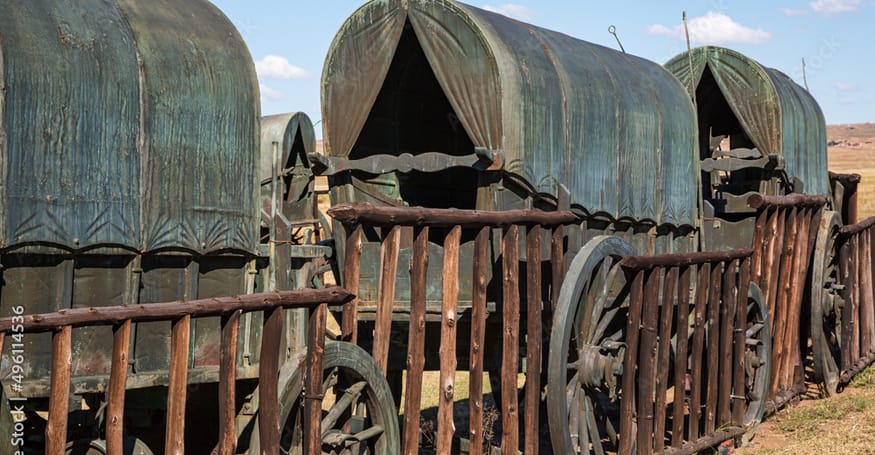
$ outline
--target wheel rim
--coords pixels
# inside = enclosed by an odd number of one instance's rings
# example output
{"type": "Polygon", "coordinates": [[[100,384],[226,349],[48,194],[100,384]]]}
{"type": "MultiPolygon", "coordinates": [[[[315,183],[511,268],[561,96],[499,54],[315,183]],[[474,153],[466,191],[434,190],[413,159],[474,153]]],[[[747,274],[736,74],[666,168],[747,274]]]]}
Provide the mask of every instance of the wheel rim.
{"type": "MultiPolygon", "coordinates": [[[[328,342],[323,360],[324,376],[322,388],[323,398],[322,425],[322,453],[342,455],[386,455],[399,453],[397,418],[388,385],[370,356],[359,347],[343,342],[328,342]]],[[[302,371],[299,367],[293,374],[281,397],[280,420],[283,424],[281,428],[279,454],[303,455],[303,407],[301,398],[302,382],[302,371]]],[[[260,450],[260,441],[256,431],[253,437],[252,452],[260,450]]]]}
{"type": "Polygon", "coordinates": [[[747,402],[747,407],[743,420],[745,432],[742,438],[743,444],[747,444],[754,436],[764,414],[768,393],[771,370],[771,336],[766,306],[761,292],[757,284],[751,283],[748,294],[747,318],[746,327],[745,378],[745,398],[747,402]]]}
{"type": "Polygon", "coordinates": [[[841,337],[842,319],[841,310],[843,303],[840,291],[841,283],[838,260],[836,252],[836,237],[841,225],[840,216],[834,212],[826,212],[822,218],[816,240],[811,289],[812,302],[811,309],[811,331],[816,380],[822,384],[828,396],[836,393],[839,381],[841,361],[841,337]]]}
{"type": "Polygon", "coordinates": [[[553,321],[548,362],[548,385],[547,396],[548,416],[554,453],[605,453],[617,450],[619,424],[619,381],[624,351],[624,330],[626,322],[628,289],[624,275],[619,266],[619,259],[634,254],[633,249],[620,238],[600,236],[587,243],[574,258],[562,287],[553,321]]]}

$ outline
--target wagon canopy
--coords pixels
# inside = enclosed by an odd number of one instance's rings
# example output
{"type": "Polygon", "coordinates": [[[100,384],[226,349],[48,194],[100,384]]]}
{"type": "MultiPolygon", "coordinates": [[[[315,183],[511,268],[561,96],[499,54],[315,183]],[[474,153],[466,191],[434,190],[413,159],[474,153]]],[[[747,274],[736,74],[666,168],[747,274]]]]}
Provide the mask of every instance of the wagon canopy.
{"type": "Polygon", "coordinates": [[[13,0],[5,4],[0,19],[0,205],[0,248],[10,249],[24,244],[36,249],[54,247],[77,251],[106,245],[144,252],[166,249],[183,249],[201,253],[229,250],[255,252],[257,244],[257,187],[259,132],[258,85],[251,57],[238,32],[222,13],[206,0],[181,1],[87,0],[64,2],[48,0],[13,0]]]}
{"type": "Polygon", "coordinates": [[[615,219],[649,220],[658,224],[693,225],[696,217],[696,132],[694,110],[684,87],[658,64],[457,2],[446,0],[373,0],[348,18],[330,47],[322,77],[324,136],[330,156],[360,158],[364,155],[433,152],[452,153],[447,150],[422,150],[409,146],[425,137],[444,147],[445,136],[435,130],[437,122],[464,129],[472,146],[505,151],[505,171],[523,176],[535,191],[556,195],[560,183],[568,188],[573,204],[587,213],[615,219]],[[421,128],[400,129],[398,125],[436,103],[421,86],[427,78],[436,79],[438,95],[446,100],[452,111],[421,128]]]}
{"type": "MultiPolygon", "coordinates": [[[[825,121],[821,109],[810,93],[780,71],[762,66],[757,62],[735,51],[718,47],[705,46],[691,50],[694,86],[699,87],[708,72],[712,76],[725,100],[746,135],[763,154],[783,156],[786,172],[789,178],[799,178],[803,183],[803,193],[827,196],[829,190],[827,170],[827,145],[825,121]]],[[[690,58],[686,52],[671,59],[665,66],[686,85],[690,86],[691,75],[690,58]]]]}

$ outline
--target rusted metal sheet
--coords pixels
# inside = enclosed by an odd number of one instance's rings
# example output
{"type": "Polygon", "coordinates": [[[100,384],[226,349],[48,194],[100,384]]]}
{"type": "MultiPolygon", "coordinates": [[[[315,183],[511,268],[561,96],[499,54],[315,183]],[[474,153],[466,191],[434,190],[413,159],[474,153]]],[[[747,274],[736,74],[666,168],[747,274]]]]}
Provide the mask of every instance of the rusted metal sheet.
{"type": "Polygon", "coordinates": [[[0,153],[3,171],[0,214],[0,249],[31,243],[75,250],[111,245],[140,252],[175,247],[202,253],[231,249],[254,253],[257,242],[255,193],[258,145],[258,89],[252,60],[243,41],[230,22],[207,1],[145,3],[123,0],[109,2],[91,1],[58,7],[53,0],[7,2],[0,24],[3,59],[0,72],[3,81],[0,153]],[[218,184],[234,180],[238,185],[218,184]]]}
{"type": "Polygon", "coordinates": [[[614,219],[649,220],[657,224],[695,225],[698,163],[692,151],[697,141],[695,113],[683,86],[663,68],[651,62],[450,0],[380,0],[370,2],[353,14],[342,27],[329,50],[322,82],[324,130],[327,149],[331,157],[361,159],[372,155],[437,152],[455,156],[471,155],[475,147],[505,151],[503,174],[521,177],[532,190],[558,198],[560,184],[568,188],[571,203],[586,213],[614,219]],[[421,99],[436,99],[423,109],[421,99]],[[417,107],[402,101],[415,100],[417,107]]]}
{"type": "Polygon", "coordinates": [[[790,179],[798,178],[804,185],[800,192],[825,196],[829,194],[829,183],[827,175],[826,128],[824,116],[818,104],[811,94],[780,71],[765,67],[752,59],[735,51],[719,47],[705,46],[680,54],[664,65],[687,87],[699,87],[707,68],[732,111],[726,115],[734,115],[744,132],[757,148],[764,154],[783,157],[786,173],[790,179]]]}

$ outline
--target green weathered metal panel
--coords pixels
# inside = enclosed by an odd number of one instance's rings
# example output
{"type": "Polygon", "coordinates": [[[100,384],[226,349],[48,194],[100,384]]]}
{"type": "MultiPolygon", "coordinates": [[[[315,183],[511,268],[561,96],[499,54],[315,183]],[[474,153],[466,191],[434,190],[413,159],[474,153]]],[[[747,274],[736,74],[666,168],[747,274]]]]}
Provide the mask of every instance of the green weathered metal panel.
{"type": "Polygon", "coordinates": [[[78,251],[106,245],[144,252],[166,249],[183,249],[201,253],[228,250],[255,253],[257,242],[258,87],[252,60],[242,40],[230,22],[209,1],[173,1],[85,0],[73,3],[55,0],[3,0],[0,4],[0,78],[0,169],[3,173],[0,195],[0,246],[6,250],[27,244],[78,251]]]}
{"type": "Polygon", "coordinates": [[[0,247],[41,241],[74,249],[105,243],[136,247],[139,236],[137,131],[139,122],[137,61],[131,32],[120,12],[104,0],[59,3],[52,0],[4,0],[0,6],[0,51],[3,55],[2,76],[0,134],[0,162],[6,163],[2,180],[0,218],[5,224],[0,232],[0,247]]]}
{"type": "Polygon", "coordinates": [[[827,195],[829,190],[827,173],[825,120],[818,104],[811,94],[778,70],[765,67],[752,59],[733,50],[706,45],[678,55],[665,64],[666,68],[678,77],[686,87],[698,86],[705,68],[709,68],[732,111],[747,135],[762,152],[784,157],[786,172],[790,178],[798,178],[804,183],[803,192],[809,194],[827,195]],[[690,67],[691,60],[693,69],[691,74],[690,67]]]}
{"type": "MultiPolygon", "coordinates": [[[[277,141],[279,154],[278,159],[280,163],[289,163],[289,156],[297,135],[300,134],[303,147],[306,154],[315,153],[316,149],[315,132],[310,118],[304,112],[297,112],[261,117],[261,137],[259,178],[262,182],[271,178],[273,166],[273,153],[272,144],[277,141]]],[[[306,162],[301,164],[310,165],[306,162]]]]}
{"type": "MultiPolygon", "coordinates": [[[[614,220],[623,219],[692,226],[696,224],[697,131],[694,108],[682,85],[671,74],[655,63],[450,0],[376,0],[365,5],[344,24],[330,48],[323,75],[323,100],[324,136],[332,156],[346,157],[355,152],[354,147],[393,60],[387,50],[397,49],[406,22],[411,25],[442,90],[474,146],[505,151],[505,172],[524,178],[534,191],[557,196],[559,184],[568,187],[573,204],[584,212],[614,220]],[[372,49],[382,50],[374,59],[372,49]],[[356,78],[344,77],[354,71],[356,78]]],[[[399,98],[402,102],[413,103],[417,100],[399,98]]]]}
{"type": "Polygon", "coordinates": [[[254,253],[257,242],[257,171],[259,140],[259,101],[257,80],[249,51],[236,29],[218,9],[207,1],[154,0],[149,2],[118,0],[118,6],[127,19],[135,37],[138,56],[142,63],[143,151],[141,155],[141,197],[142,249],[147,250],[180,247],[202,253],[231,248],[254,253]]]}

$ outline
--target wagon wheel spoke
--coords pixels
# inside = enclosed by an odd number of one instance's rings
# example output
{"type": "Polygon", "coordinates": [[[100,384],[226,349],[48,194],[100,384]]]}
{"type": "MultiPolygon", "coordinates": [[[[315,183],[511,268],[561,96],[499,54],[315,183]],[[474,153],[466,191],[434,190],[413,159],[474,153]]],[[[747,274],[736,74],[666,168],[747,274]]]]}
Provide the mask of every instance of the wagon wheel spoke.
{"type": "MultiPolygon", "coordinates": [[[[604,310],[608,301],[609,293],[611,289],[611,284],[615,282],[617,273],[622,269],[619,267],[614,267],[614,261],[612,257],[607,257],[600,272],[605,275],[602,284],[601,289],[596,300],[593,310],[593,315],[601,315],[604,310]]],[[[602,332],[598,332],[594,326],[590,325],[586,339],[587,343],[594,344],[602,332]]],[[[611,316],[605,315],[605,320],[610,320],[611,316]]],[[[616,312],[618,308],[614,307],[611,311],[616,312]]]]}
{"type": "Polygon", "coordinates": [[[367,381],[360,381],[346,389],[340,397],[336,400],[334,404],[323,419],[321,423],[321,427],[324,435],[334,427],[340,417],[356,403],[362,392],[367,385],[367,381]]]}

